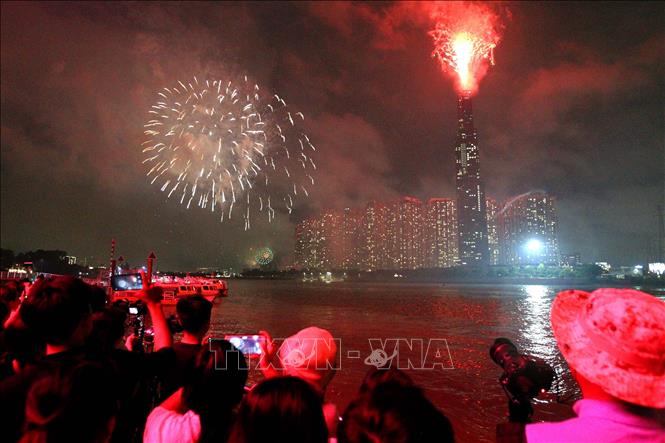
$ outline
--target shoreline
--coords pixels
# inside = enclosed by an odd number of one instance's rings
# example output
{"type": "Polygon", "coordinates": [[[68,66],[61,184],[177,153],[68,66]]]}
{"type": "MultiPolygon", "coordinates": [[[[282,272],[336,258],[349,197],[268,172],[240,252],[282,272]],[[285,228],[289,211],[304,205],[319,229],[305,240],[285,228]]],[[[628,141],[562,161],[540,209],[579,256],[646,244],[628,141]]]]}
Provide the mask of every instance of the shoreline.
{"type": "Polygon", "coordinates": [[[226,280],[291,281],[299,281],[303,283],[323,283],[327,284],[344,283],[423,284],[430,284],[446,286],[484,286],[493,285],[500,286],[523,285],[535,285],[569,287],[609,287],[626,288],[637,287],[661,290],[665,291],[665,281],[654,281],[591,279],[558,279],[536,278],[455,278],[440,279],[411,277],[395,278],[384,278],[377,276],[377,278],[355,277],[327,282],[321,281],[302,281],[301,276],[290,275],[286,276],[272,275],[251,275],[240,277],[231,277],[226,280]]]}

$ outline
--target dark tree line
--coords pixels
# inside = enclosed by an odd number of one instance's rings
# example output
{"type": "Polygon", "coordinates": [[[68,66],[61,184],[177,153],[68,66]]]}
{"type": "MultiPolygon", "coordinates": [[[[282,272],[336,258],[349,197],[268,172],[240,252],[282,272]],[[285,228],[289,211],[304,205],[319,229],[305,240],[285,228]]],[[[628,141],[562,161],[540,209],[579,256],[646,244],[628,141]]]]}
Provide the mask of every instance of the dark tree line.
{"type": "Polygon", "coordinates": [[[31,263],[35,272],[58,274],[71,274],[78,275],[78,273],[85,270],[84,266],[76,265],[70,265],[65,257],[69,254],[65,251],[59,250],[44,250],[40,249],[33,251],[15,253],[14,251],[7,249],[0,249],[0,269],[6,270],[16,265],[22,265],[26,263],[31,263]]]}

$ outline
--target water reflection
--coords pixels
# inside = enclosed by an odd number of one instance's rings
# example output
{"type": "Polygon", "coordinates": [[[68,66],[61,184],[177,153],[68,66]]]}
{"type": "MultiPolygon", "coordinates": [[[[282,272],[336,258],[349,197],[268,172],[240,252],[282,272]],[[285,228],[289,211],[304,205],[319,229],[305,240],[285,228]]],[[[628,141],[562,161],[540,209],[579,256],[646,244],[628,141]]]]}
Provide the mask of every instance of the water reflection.
{"type": "MultiPolygon", "coordinates": [[[[325,396],[343,410],[354,395],[368,368],[363,362],[369,354],[368,337],[444,338],[448,341],[455,369],[432,371],[411,370],[410,374],[426,391],[431,400],[452,420],[458,443],[494,442],[495,424],[504,420],[507,411],[505,395],[497,382],[501,369],[491,361],[487,350],[496,337],[508,337],[525,353],[544,358],[563,378],[567,393],[575,388],[555,344],[549,321],[549,310],[556,291],[553,287],[538,285],[445,285],[358,283],[311,284],[281,281],[251,281],[229,280],[230,296],[216,304],[213,312],[212,333],[222,335],[228,333],[254,333],[262,329],[269,330],[276,337],[287,337],[303,327],[317,325],[328,329],[341,340],[342,369],[335,376],[325,396]],[[352,358],[348,352],[353,350],[360,351],[360,357],[352,358]]],[[[535,419],[561,420],[571,415],[570,409],[549,401],[537,405],[535,419]]]]}
{"type": "Polygon", "coordinates": [[[549,290],[547,286],[541,285],[523,285],[521,289],[527,295],[523,300],[521,309],[523,325],[520,329],[525,352],[545,359],[549,361],[556,353],[553,344],[553,337],[550,324],[549,315],[550,308],[553,292],[549,290]]]}
{"type": "Polygon", "coordinates": [[[557,396],[563,398],[572,396],[576,398],[580,396],[576,384],[573,380],[566,363],[559,351],[551,328],[550,317],[551,304],[557,293],[555,288],[542,285],[523,285],[521,289],[525,295],[521,306],[523,325],[520,329],[521,337],[521,343],[524,349],[524,353],[533,355],[544,359],[555,371],[556,377],[549,397],[540,401],[536,400],[537,403],[550,403],[556,401],[557,396]]]}

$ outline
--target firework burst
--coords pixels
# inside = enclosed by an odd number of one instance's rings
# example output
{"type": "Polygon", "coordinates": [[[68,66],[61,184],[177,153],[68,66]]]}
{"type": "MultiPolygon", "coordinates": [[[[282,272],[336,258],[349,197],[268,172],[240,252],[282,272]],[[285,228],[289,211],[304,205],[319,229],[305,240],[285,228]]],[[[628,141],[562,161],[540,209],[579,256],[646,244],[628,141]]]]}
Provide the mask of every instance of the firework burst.
{"type": "Polygon", "coordinates": [[[272,262],[274,258],[274,254],[272,250],[268,247],[263,247],[258,250],[255,257],[255,261],[261,266],[266,266],[272,262]]]}
{"type": "Polygon", "coordinates": [[[494,50],[500,39],[500,31],[502,27],[499,16],[488,7],[480,3],[451,3],[436,7],[430,12],[435,22],[435,28],[429,33],[432,37],[434,42],[433,56],[439,60],[443,71],[453,73],[458,91],[470,95],[476,92],[480,81],[487,71],[488,65],[494,65],[494,50]]]}
{"type": "Polygon", "coordinates": [[[149,109],[149,119],[143,127],[147,139],[141,145],[150,184],[159,186],[169,199],[174,199],[188,208],[195,206],[219,215],[220,221],[231,218],[235,211],[241,210],[246,230],[250,228],[250,215],[256,211],[264,213],[270,223],[274,218],[276,205],[283,206],[291,214],[296,198],[308,196],[310,187],[314,185],[315,155],[316,149],[301,127],[305,117],[302,113],[290,110],[283,98],[275,94],[266,98],[258,86],[249,81],[247,77],[238,82],[218,80],[200,80],[195,76],[192,81],[179,81],[174,86],[158,91],[156,102],[149,109]]]}

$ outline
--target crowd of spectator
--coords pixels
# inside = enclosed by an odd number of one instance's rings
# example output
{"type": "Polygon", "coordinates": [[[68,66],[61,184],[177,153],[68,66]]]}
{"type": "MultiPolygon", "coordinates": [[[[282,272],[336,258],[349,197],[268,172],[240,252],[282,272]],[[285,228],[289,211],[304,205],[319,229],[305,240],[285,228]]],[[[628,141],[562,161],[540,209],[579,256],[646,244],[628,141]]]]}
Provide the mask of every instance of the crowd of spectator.
{"type": "MultiPolygon", "coordinates": [[[[370,369],[345,412],[326,400],[326,388],[333,377],[337,348],[331,332],[315,327],[305,328],[277,345],[264,330],[259,365],[264,377],[258,384],[248,387],[248,358],[229,341],[208,337],[213,304],[200,295],[183,298],[177,302],[175,319],[167,319],[161,307],[161,288],[144,285],[139,306],[110,301],[104,291],[73,277],[38,279],[28,290],[22,283],[5,282],[0,290],[0,440],[10,442],[216,442],[253,443],[264,442],[361,443],[454,442],[454,431],[448,418],[404,372],[392,367],[370,369]],[[180,341],[174,342],[174,331],[182,332],[180,341]]],[[[571,351],[585,336],[568,334],[561,324],[583,318],[560,300],[576,298],[581,307],[590,294],[578,292],[556,300],[552,321],[558,341],[588,399],[612,406],[614,417],[625,421],[607,433],[634,441],[665,442],[665,432],[657,410],[665,406],[665,338],[662,301],[645,294],[612,293],[612,300],[630,300],[623,305],[606,309],[597,319],[587,351],[611,342],[603,328],[620,342],[626,316],[641,329],[633,340],[641,341],[638,351],[622,350],[624,365],[619,372],[617,361],[603,355],[606,373],[588,370],[593,365],[571,351]],[[640,389],[639,395],[620,385],[610,374],[613,369],[640,389]]],[[[510,438],[518,441],[595,441],[587,434],[580,434],[585,424],[603,430],[604,422],[580,418],[576,426],[535,425],[510,438]]],[[[595,297],[597,308],[609,298],[595,297]]]]}

